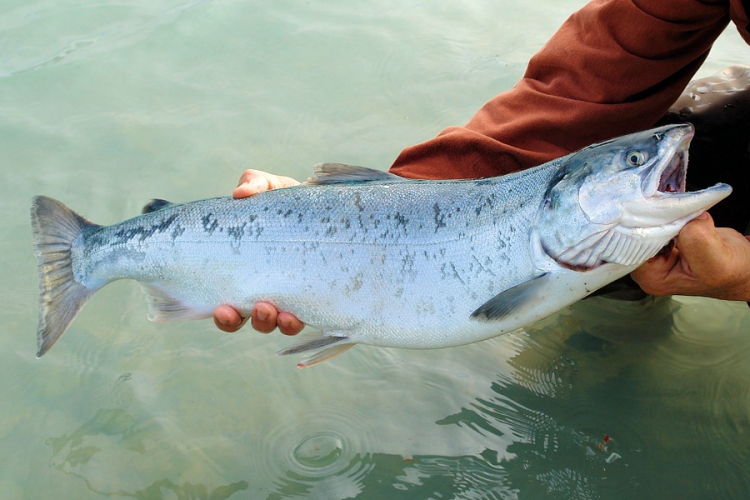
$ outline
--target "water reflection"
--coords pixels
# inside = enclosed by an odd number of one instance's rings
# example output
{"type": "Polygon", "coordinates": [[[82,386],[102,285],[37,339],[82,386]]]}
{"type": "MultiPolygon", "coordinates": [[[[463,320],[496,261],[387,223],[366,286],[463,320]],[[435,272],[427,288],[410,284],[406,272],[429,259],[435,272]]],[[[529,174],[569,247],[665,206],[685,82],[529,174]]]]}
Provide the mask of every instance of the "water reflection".
{"type": "MultiPolygon", "coordinates": [[[[139,482],[131,470],[126,472],[118,470],[123,464],[140,462],[141,467],[150,463],[145,454],[154,450],[155,436],[160,427],[155,421],[139,422],[135,415],[122,409],[101,409],[88,421],[69,434],[47,439],[46,443],[52,450],[50,465],[62,472],[80,479],[93,494],[114,497],[126,497],[141,500],[156,500],[168,498],[203,500],[226,500],[238,492],[249,488],[247,480],[217,486],[213,486],[189,481],[176,482],[168,478],[155,480],[143,488],[135,489],[122,488],[122,483],[131,487],[139,482]]],[[[149,471],[140,471],[145,477],[159,468],[149,471]]]]}
{"type": "Polygon", "coordinates": [[[441,420],[437,424],[462,426],[482,435],[502,435],[513,440],[507,451],[513,458],[502,462],[503,482],[529,498],[658,498],[667,490],[672,498],[746,498],[749,492],[746,465],[750,459],[750,385],[750,369],[744,361],[750,353],[750,313],[740,304],[707,304],[713,312],[719,307],[723,322],[706,315],[706,301],[700,299],[660,300],[626,304],[596,298],[539,324],[514,340],[518,351],[509,361],[512,370],[495,381],[491,397],[479,398],[459,412],[441,420]]]}

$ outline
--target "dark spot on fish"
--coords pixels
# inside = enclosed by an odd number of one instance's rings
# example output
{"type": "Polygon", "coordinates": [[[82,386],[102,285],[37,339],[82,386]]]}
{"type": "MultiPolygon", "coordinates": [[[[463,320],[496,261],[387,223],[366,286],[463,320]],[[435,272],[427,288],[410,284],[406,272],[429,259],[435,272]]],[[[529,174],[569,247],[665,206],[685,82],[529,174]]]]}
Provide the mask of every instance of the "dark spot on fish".
{"type": "Polygon", "coordinates": [[[402,226],[406,228],[409,221],[410,220],[403,215],[398,212],[394,215],[394,217],[397,222],[397,226],[402,226]]]}
{"type": "Polygon", "coordinates": [[[464,280],[462,279],[457,270],[455,265],[451,262],[450,264],[453,275],[453,277],[457,279],[461,284],[465,284],[464,280]]]}
{"type": "Polygon", "coordinates": [[[303,242],[303,249],[306,251],[314,251],[318,249],[319,247],[319,242],[313,241],[303,242]]]}
{"type": "Polygon", "coordinates": [[[209,213],[201,219],[204,230],[210,234],[211,234],[218,228],[219,224],[217,219],[215,218],[212,219],[213,214],[209,213]]]}
{"type": "Polygon", "coordinates": [[[174,228],[171,234],[171,236],[173,240],[180,236],[185,232],[185,228],[182,226],[178,224],[174,228]]]}
{"type": "Polygon", "coordinates": [[[364,206],[363,208],[361,196],[359,192],[355,192],[354,195],[354,204],[360,212],[364,211],[364,206]]]}
{"type": "Polygon", "coordinates": [[[244,223],[240,226],[232,226],[227,228],[228,235],[233,238],[238,240],[241,239],[244,234],[244,229],[246,225],[244,223]]]}
{"type": "MultiPolygon", "coordinates": [[[[476,263],[479,271],[477,274],[482,273],[487,273],[495,277],[495,273],[488,267],[492,265],[492,261],[488,256],[483,264],[474,254],[473,259],[476,263]]],[[[472,265],[470,269],[474,266],[472,265]]]]}
{"type": "Polygon", "coordinates": [[[351,282],[351,286],[347,286],[348,291],[356,291],[360,290],[363,286],[364,282],[363,281],[363,274],[364,273],[360,272],[353,277],[352,278],[351,282]]]}
{"type": "Polygon", "coordinates": [[[433,209],[435,216],[434,218],[436,226],[435,231],[436,233],[440,228],[447,227],[444,221],[445,217],[442,213],[438,203],[434,203],[433,209]]]}
{"type": "Polygon", "coordinates": [[[177,214],[173,214],[168,218],[162,219],[160,223],[152,225],[148,227],[141,226],[133,228],[121,229],[115,232],[113,235],[119,239],[113,243],[124,243],[138,237],[141,242],[152,236],[157,232],[164,232],[170,227],[177,217],[177,214]]]}
{"type": "Polygon", "coordinates": [[[411,253],[405,250],[402,256],[402,272],[406,273],[411,272],[414,270],[415,261],[416,253],[411,253]]]}

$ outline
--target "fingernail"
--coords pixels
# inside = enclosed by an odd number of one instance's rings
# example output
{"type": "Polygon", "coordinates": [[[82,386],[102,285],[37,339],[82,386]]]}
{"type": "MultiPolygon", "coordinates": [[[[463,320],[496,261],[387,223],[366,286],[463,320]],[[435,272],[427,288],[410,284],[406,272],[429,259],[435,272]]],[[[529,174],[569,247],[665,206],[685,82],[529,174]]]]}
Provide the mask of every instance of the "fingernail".
{"type": "Polygon", "coordinates": [[[257,319],[260,321],[265,321],[267,320],[269,316],[267,312],[263,311],[258,311],[256,314],[257,319]]]}

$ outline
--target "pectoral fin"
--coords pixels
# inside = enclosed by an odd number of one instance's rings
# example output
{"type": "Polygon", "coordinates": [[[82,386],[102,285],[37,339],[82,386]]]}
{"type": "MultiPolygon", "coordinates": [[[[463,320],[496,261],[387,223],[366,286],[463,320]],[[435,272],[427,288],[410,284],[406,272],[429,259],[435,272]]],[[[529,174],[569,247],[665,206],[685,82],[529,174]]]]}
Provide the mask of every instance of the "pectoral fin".
{"type": "Polygon", "coordinates": [[[545,299],[545,295],[544,291],[549,281],[549,273],[546,273],[508,289],[492,298],[474,311],[471,315],[472,318],[482,321],[499,321],[517,312],[523,307],[533,306],[545,299]]]}

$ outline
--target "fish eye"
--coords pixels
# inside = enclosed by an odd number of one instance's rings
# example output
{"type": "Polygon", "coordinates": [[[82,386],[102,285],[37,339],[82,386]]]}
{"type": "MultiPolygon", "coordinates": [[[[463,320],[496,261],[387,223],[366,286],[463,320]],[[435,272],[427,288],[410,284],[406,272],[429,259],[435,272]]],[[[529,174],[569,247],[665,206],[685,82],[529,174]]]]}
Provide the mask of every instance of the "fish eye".
{"type": "Polygon", "coordinates": [[[628,151],[625,158],[628,165],[632,167],[637,167],[642,165],[648,160],[649,156],[647,152],[638,150],[632,150],[628,151]]]}

